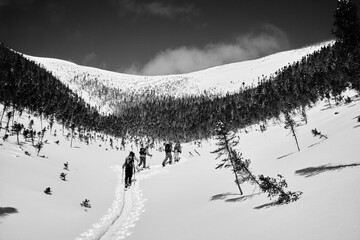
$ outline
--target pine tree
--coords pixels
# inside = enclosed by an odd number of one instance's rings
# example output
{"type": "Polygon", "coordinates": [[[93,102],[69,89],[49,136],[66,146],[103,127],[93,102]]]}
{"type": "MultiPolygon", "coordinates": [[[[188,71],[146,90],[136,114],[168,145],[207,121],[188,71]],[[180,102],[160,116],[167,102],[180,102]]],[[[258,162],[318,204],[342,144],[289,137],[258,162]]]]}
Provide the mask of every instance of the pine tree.
{"type": "Polygon", "coordinates": [[[296,124],[295,122],[291,117],[289,112],[286,112],[284,113],[285,117],[285,128],[290,128],[290,130],[295,140],[298,150],[299,151],[300,151],[299,144],[297,139],[296,130],[295,131],[296,124]]]}
{"type": "Polygon", "coordinates": [[[216,134],[217,132],[216,138],[219,142],[217,144],[220,148],[210,153],[215,153],[219,155],[216,159],[223,157],[220,164],[215,169],[223,168],[227,168],[231,167],[235,177],[235,183],[237,184],[239,191],[242,196],[243,193],[240,184],[248,181],[251,183],[258,183],[255,176],[249,171],[250,160],[243,158],[242,154],[233,149],[238,143],[237,137],[234,132],[228,130],[224,123],[219,122],[216,127],[216,134]]]}
{"type": "Polygon", "coordinates": [[[12,131],[14,131],[16,133],[17,137],[17,144],[20,145],[19,139],[19,135],[21,131],[24,127],[24,125],[19,123],[15,122],[13,126],[12,127],[12,131]]]}
{"type": "Polygon", "coordinates": [[[357,6],[349,0],[338,0],[337,8],[334,14],[335,19],[333,24],[334,28],[333,28],[332,32],[335,36],[338,42],[340,43],[343,50],[352,51],[359,46],[360,42],[360,26],[359,19],[357,15],[357,6]]]}

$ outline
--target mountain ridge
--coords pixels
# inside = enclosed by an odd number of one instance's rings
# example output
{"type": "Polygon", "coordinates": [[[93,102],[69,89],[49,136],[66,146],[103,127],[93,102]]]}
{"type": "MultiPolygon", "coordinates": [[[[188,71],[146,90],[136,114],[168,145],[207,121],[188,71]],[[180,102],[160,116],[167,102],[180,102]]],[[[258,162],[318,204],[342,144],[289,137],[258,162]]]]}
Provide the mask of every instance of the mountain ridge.
{"type": "Polygon", "coordinates": [[[125,92],[131,94],[142,94],[145,92],[153,92],[155,95],[181,97],[188,96],[194,96],[206,93],[217,95],[225,95],[237,92],[240,88],[250,86],[256,86],[259,79],[268,76],[272,75],[282,68],[299,61],[304,57],[324,47],[334,43],[334,41],[326,41],[302,48],[280,52],[257,59],[227,64],[213,67],[189,73],[181,74],[150,76],[133,75],[129,74],[115,72],[76,64],[71,62],[59,59],[38,57],[23,55],[27,58],[40,65],[50,72],[80,96],[88,103],[92,106],[97,106],[100,112],[110,113],[114,111],[111,107],[111,102],[118,101],[111,93],[113,91],[125,92]]]}

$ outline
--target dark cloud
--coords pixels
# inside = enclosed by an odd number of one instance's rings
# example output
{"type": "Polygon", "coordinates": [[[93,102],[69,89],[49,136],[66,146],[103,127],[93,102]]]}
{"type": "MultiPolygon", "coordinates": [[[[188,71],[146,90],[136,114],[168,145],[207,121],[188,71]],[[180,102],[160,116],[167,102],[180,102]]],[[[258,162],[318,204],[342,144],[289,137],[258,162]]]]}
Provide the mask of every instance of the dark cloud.
{"type": "Polygon", "coordinates": [[[0,0],[0,7],[7,6],[13,6],[20,7],[28,5],[33,3],[38,0],[0,0]]]}
{"type": "Polygon", "coordinates": [[[144,2],[137,0],[111,0],[111,2],[116,3],[119,8],[120,15],[132,14],[141,15],[150,15],[162,17],[167,18],[173,18],[179,16],[185,16],[197,14],[197,10],[194,5],[190,4],[182,5],[176,5],[167,3],[163,1],[144,2]]]}

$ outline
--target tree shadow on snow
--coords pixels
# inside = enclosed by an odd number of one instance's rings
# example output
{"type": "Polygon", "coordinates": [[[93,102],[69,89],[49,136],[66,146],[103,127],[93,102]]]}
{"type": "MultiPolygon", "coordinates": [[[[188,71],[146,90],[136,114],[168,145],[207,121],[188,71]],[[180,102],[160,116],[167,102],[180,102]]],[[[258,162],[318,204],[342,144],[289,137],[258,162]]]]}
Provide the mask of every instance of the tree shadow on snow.
{"type": "Polygon", "coordinates": [[[4,217],[10,214],[18,213],[18,210],[16,208],[10,207],[0,207],[0,217],[4,217]]]}
{"type": "Polygon", "coordinates": [[[210,200],[212,201],[217,200],[224,200],[226,202],[241,202],[252,198],[256,195],[258,195],[258,193],[256,194],[245,195],[241,195],[237,193],[232,193],[228,192],[228,193],[219,194],[212,196],[210,200]],[[237,197],[234,197],[235,196],[237,197]]]}
{"type": "Polygon", "coordinates": [[[308,146],[308,148],[312,147],[321,143],[319,142],[312,144],[308,146]]]}
{"type": "Polygon", "coordinates": [[[297,152],[293,152],[279,157],[277,158],[278,160],[289,156],[297,152]]]}
{"type": "Polygon", "coordinates": [[[258,210],[259,209],[267,208],[275,206],[277,206],[281,205],[276,202],[272,202],[270,203],[265,204],[255,207],[253,208],[258,210]]]}
{"type": "Polygon", "coordinates": [[[295,175],[296,174],[307,177],[311,177],[327,171],[339,170],[343,168],[349,167],[353,167],[360,166],[360,163],[352,163],[354,164],[340,165],[334,166],[330,166],[330,164],[320,166],[316,167],[311,167],[298,170],[295,171],[295,175]]]}
{"type": "Polygon", "coordinates": [[[320,139],[320,141],[310,145],[307,147],[309,148],[319,144],[327,139],[325,136],[324,139],[323,137],[321,141],[320,139]]]}

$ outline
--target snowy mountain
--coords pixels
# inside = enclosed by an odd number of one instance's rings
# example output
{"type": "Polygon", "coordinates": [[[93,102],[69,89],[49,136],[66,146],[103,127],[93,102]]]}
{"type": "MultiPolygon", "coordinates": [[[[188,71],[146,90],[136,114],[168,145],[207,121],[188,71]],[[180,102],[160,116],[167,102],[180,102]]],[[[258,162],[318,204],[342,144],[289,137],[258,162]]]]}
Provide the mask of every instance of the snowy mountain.
{"type": "MultiPolygon", "coordinates": [[[[297,118],[296,133],[301,151],[298,151],[290,131],[276,119],[269,120],[266,131],[261,131],[258,123],[238,132],[239,145],[235,148],[251,161],[250,169],[253,173],[276,177],[278,173],[285,177],[290,191],[299,191],[303,193],[300,199],[287,205],[277,205],[256,187],[246,183],[241,185],[245,195],[239,195],[231,169],[215,169],[220,160],[211,152],[217,149],[217,141],[211,138],[207,141],[184,143],[180,163],[161,167],[164,156],[161,142],[156,142],[147,161],[150,168],[136,173],[132,187],[125,192],[122,165],[130,150],[138,156],[139,150],[134,142],[127,142],[125,149],[118,149],[122,143],[115,138],[111,147],[109,137],[93,132],[89,144],[78,134],[70,147],[71,130],[55,122],[50,131],[50,122],[25,110],[21,113],[16,111],[12,120],[28,127],[33,119],[32,128],[39,133],[45,126],[44,145],[39,154],[29,137],[17,136],[0,129],[0,227],[0,239],[13,240],[27,239],[46,240],[78,240],[157,239],[190,240],[200,239],[215,240],[221,239],[312,240],[358,240],[360,235],[360,191],[356,184],[360,179],[359,143],[360,127],[360,97],[353,91],[342,92],[344,99],[351,99],[330,105],[328,101],[319,101],[307,110],[307,124],[297,118]],[[90,200],[91,208],[85,208],[79,204],[86,199],[90,200]],[[312,134],[314,128],[327,137],[320,138],[312,134]],[[51,188],[51,195],[44,192],[45,188],[51,188]],[[66,174],[65,180],[60,178],[62,173],[66,174]]],[[[274,73],[278,69],[322,47],[318,45],[307,48],[280,53],[260,59],[241,63],[236,63],[182,75],[146,77],[121,74],[80,66],[60,60],[29,57],[45,66],[84,97],[88,97],[87,101],[96,102],[83,88],[90,81],[130,91],[141,92],[152,88],[162,94],[171,92],[179,96],[186,93],[182,88],[189,87],[192,94],[198,94],[205,90],[220,94],[235,90],[243,85],[256,84],[257,77],[274,73]],[[165,92],[174,80],[181,88],[175,87],[165,92]]],[[[11,121],[6,115],[1,119],[3,127],[11,121]]],[[[35,141],[41,138],[37,135],[35,141]]]]}
{"type": "Polygon", "coordinates": [[[169,75],[161,76],[144,76],[132,75],[108,71],[90,67],[82,66],[66,61],[56,59],[25,56],[39,64],[59,78],[62,82],[66,84],[87,102],[93,106],[101,106],[100,111],[105,112],[112,111],[109,103],[117,100],[112,92],[121,92],[129,94],[140,94],[146,92],[152,92],[156,95],[184,96],[189,95],[198,95],[206,92],[212,94],[224,94],[238,91],[242,87],[257,84],[259,78],[273,74],[285,66],[301,60],[304,57],[314,52],[319,50],[323,47],[333,43],[333,41],[328,41],[322,43],[294,50],[285,51],[261,58],[253,60],[223,65],[199,71],[186,74],[169,75]]]}

